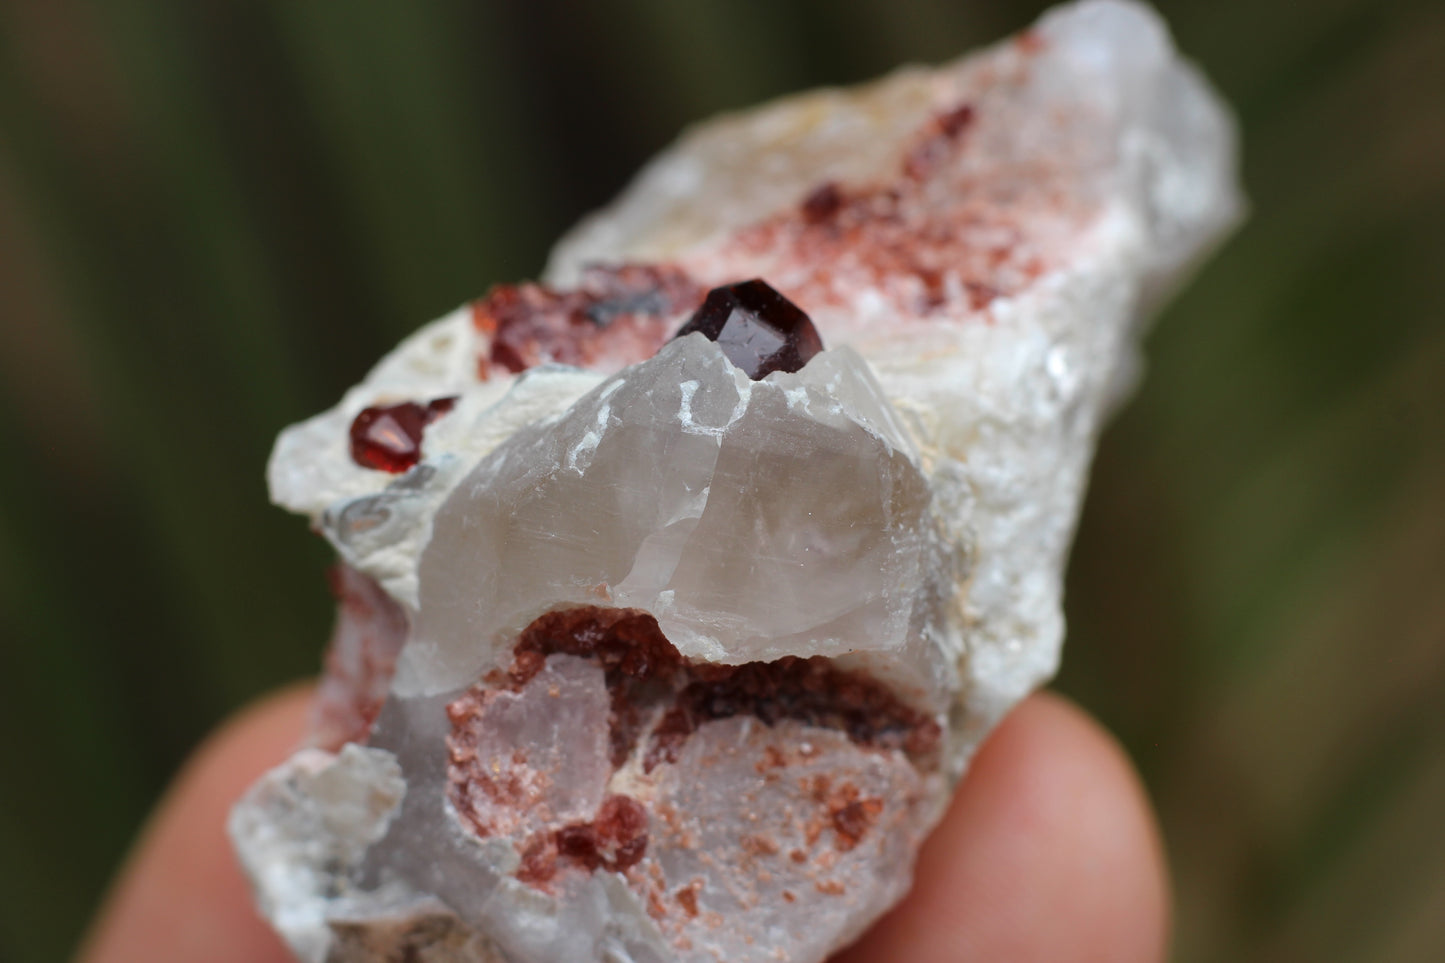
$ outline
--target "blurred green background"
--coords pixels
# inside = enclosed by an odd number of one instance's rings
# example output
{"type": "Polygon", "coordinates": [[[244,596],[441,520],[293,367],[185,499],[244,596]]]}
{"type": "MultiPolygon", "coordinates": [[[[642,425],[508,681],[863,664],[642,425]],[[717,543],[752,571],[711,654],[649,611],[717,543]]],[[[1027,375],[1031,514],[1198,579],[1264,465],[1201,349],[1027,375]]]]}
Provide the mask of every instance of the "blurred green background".
{"type": "MultiPolygon", "coordinates": [[[[261,471],[277,429],[327,406],[400,336],[498,281],[535,274],[549,242],[581,213],[603,202],[686,122],[805,86],[867,79],[905,60],[937,61],[1025,25],[1043,4],[954,0],[811,0],[428,3],[397,0],[0,0],[0,732],[0,961],[31,963],[65,958],[146,810],[189,749],[221,717],[264,689],[314,670],[330,621],[323,547],[301,521],[267,506],[261,471]]],[[[1445,5],[1433,0],[1182,0],[1165,6],[1182,47],[1201,62],[1241,113],[1254,218],[1160,320],[1143,391],[1105,438],[1070,574],[1067,663],[1060,683],[1122,735],[1159,802],[1177,877],[1179,961],[1445,960],[1445,284],[1445,5]]]]}

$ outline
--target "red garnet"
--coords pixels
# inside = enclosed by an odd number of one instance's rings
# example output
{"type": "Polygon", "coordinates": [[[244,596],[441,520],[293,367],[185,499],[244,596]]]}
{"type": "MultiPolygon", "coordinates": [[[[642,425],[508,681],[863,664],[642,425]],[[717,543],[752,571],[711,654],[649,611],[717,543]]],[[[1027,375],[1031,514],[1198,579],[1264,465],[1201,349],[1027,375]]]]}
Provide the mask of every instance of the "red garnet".
{"type": "Polygon", "coordinates": [[[417,464],[421,456],[421,445],[426,426],[452,409],[457,401],[456,397],[434,399],[426,405],[408,402],[390,406],[366,408],[357,415],[350,428],[350,449],[353,460],[362,467],[396,473],[404,472],[417,464]]]}
{"type": "Polygon", "coordinates": [[[712,289],[695,315],[676,333],[678,338],[698,331],[717,343],[729,360],[757,381],[773,371],[796,372],[822,349],[821,339],[807,314],[760,278],[712,289]]]}

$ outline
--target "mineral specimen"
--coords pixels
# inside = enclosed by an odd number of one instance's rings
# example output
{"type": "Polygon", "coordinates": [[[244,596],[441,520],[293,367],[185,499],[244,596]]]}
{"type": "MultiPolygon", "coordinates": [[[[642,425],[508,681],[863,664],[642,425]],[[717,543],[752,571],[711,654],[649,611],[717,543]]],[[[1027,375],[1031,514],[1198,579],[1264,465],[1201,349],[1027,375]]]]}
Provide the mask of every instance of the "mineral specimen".
{"type": "Polygon", "coordinates": [[[337,549],[340,613],[308,747],[262,779],[236,808],[230,828],[263,910],[303,961],[818,961],[856,936],[907,891],[913,859],[980,740],[1007,709],[1053,673],[1062,634],[1061,575],[1096,433],[1132,380],[1142,318],[1240,216],[1229,115],[1147,8],[1121,0],[1087,0],[1052,11],[1023,36],[939,70],[907,69],[859,90],[809,93],[701,126],[655,160],[619,200],[559,243],[543,282],[500,287],[408,339],[332,410],[282,433],[269,469],[274,500],[305,515],[337,549]]]}

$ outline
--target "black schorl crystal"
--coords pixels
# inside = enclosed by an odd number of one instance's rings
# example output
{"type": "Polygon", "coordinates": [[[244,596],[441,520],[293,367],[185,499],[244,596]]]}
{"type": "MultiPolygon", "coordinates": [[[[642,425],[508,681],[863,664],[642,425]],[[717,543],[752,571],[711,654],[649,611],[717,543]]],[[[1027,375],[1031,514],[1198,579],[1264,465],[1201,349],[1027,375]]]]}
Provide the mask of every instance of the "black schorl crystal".
{"type": "Polygon", "coordinates": [[[678,332],[676,338],[699,331],[718,344],[727,358],[756,381],[775,371],[796,372],[822,349],[821,339],[807,314],[760,278],[712,289],[702,305],[678,332]]]}

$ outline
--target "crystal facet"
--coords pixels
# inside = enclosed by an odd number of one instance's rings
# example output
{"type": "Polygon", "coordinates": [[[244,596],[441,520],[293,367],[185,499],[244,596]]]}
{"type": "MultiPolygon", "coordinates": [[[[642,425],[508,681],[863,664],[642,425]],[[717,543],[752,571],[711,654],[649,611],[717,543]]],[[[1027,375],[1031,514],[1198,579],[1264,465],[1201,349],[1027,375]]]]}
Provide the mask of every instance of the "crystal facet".
{"type": "Polygon", "coordinates": [[[698,310],[678,332],[677,338],[697,331],[720,345],[726,357],[756,381],[775,371],[796,372],[822,349],[822,342],[810,319],[803,311],[762,280],[756,279],[712,289],[698,310]]]}
{"type": "Polygon", "coordinates": [[[665,266],[626,264],[618,266],[589,265],[577,285],[564,291],[537,284],[499,285],[472,306],[473,325],[490,339],[489,350],[479,363],[479,373],[485,378],[493,372],[515,374],[544,363],[597,366],[611,359],[639,360],[655,351],[679,316],[695,308],[702,293],[685,271],[665,266]]]}
{"type": "Polygon", "coordinates": [[[421,447],[426,426],[452,409],[456,401],[455,397],[434,399],[425,406],[412,402],[363,409],[352,422],[349,433],[351,457],[360,466],[392,473],[404,472],[416,465],[421,457],[421,447]]]}
{"type": "Polygon", "coordinates": [[[1143,317],[1239,217],[1232,120],[1197,71],[1178,57],[1159,18],[1129,0],[1082,0],[1050,12],[1026,35],[934,71],[911,68],[859,89],[806,94],[702,125],[648,166],[619,200],[559,242],[542,282],[502,286],[407,339],[332,410],[282,432],[268,470],[274,500],[304,515],[337,548],[340,613],[308,747],[261,780],[235,809],[230,828],[262,909],[302,960],[326,963],[411,959],[473,963],[818,963],[852,940],[907,892],[914,857],[979,743],[1006,711],[1054,672],[1062,635],[1062,575],[1095,437],[1133,379],[1143,317]]]}

